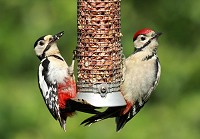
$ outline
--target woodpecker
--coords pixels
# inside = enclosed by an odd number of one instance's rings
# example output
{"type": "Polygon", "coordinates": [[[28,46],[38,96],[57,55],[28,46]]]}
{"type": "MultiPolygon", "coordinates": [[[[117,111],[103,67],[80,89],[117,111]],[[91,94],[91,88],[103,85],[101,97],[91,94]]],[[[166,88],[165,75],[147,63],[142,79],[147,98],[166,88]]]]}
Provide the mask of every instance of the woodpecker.
{"type": "Polygon", "coordinates": [[[64,59],[61,55],[57,46],[57,40],[59,40],[61,36],[63,36],[64,32],[61,32],[54,35],[46,35],[41,37],[35,42],[34,47],[35,52],[41,63],[40,62],[38,73],[38,80],[40,91],[46,104],[46,105],[50,112],[53,117],[57,120],[58,120],[62,128],[66,131],[66,120],[68,116],[73,116],[76,110],[89,113],[95,114],[99,113],[96,111],[94,106],[92,106],[83,100],[81,99],[77,99],[75,98],[77,93],[76,86],[76,84],[74,74],[74,70],[75,54],[74,54],[71,66],[68,66],[64,59]]]}
{"type": "Polygon", "coordinates": [[[161,72],[161,68],[157,54],[158,42],[159,36],[163,33],[157,33],[150,29],[145,28],[136,32],[133,39],[135,50],[132,55],[125,59],[124,61],[123,76],[124,80],[120,87],[123,96],[127,104],[123,107],[110,107],[103,112],[95,115],[83,121],[81,124],[85,124],[85,126],[90,125],[93,123],[103,120],[103,119],[115,117],[116,127],[116,132],[123,128],[125,124],[135,116],[149,99],[150,96],[158,84],[160,77],[161,72]]]}

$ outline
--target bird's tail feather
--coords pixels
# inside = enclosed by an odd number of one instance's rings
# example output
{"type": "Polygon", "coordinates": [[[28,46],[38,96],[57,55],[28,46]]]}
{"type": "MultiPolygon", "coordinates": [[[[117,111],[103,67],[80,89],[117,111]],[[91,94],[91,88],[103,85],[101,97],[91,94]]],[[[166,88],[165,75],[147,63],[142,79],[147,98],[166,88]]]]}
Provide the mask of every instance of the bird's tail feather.
{"type": "Polygon", "coordinates": [[[98,111],[94,109],[99,109],[99,107],[92,106],[92,105],[88,103],[84,100],[82,99],[78,99],[74,98],[66,101],[66,107],[67,105],[66,110],[69,111],[73,111],[71,112],[76,111],[77,111],[93,114],[97,114],[101,112],[98,111]]]}
{"type": "Polygon", "coordinates": [[[145,100],[143,103],[139,104],[139,103],[137,100],[136,102],[131,108],[128,113],[125,114],[120,116],[116,117],[115,121],[116,123],[116,130],[117,132],[121,130],[125,125],[127,122],[128,122],[139,112],[146,102],[145,100]]]}
{"type": "Polygon", "coordinates": [[[105,110],[107,111],[101,112],[95,115],[84,120],[81,124],[81,125],[85,124],[83,125],[87,126],[97,122],[108,118],[112,118],[115,117],[120,114],[122,108],[125,108],[123,107],[110,107],[107,109],[105,110]]]}

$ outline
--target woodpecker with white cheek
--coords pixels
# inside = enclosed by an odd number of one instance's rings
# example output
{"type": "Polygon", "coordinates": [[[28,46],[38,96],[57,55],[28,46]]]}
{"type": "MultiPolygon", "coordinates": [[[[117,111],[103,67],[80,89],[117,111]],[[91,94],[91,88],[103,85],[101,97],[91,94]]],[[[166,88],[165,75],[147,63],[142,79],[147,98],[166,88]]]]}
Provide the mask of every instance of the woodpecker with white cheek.
{"type": "Polygon", "coordinates": [[[75,99],[77,91],[76,88],[76,84],[74,76],[74,67],[75,55],[70,66],[69,67],[61,55],[57,46],[56,41],[60,39],[60,38],[64,33],[65,32],[61,32],[55,35],[48,35],[41,37],[36,41],[34,45],[34,49],[38,58],[39,58],[41,62],[39,66],[38,77],[39,87],[44,100],[50,112],[55,119],[58,120],[61,126],[65,131],[66,129],[66,119],[68,116],[72,116],[76,110],[85,112],[90,113],[97,114],[98,112],[93,107],[83,100],[77,99],[75,99]]]}
{"type": "Polygon", "coordinates": [[[157,54],[158,42],[158,38],[162,33],[157,33],[150,29],[145,28],[136,32],[133,38],[135,48],[135,52],[127,58],[124,62],[124,67],[123,71],[124,81],[121,85],[121,91],[127,103],[125,107],[110,107],[105,111],[99,114],[97,114],[85,120],[81,124],[89,125],[98,121],[108,118],[116,117],[116,132],[123,128],[125,124],[135,116],[149,99],[152,92],[158,84],[161,72],[161,68],[157,54]]]}

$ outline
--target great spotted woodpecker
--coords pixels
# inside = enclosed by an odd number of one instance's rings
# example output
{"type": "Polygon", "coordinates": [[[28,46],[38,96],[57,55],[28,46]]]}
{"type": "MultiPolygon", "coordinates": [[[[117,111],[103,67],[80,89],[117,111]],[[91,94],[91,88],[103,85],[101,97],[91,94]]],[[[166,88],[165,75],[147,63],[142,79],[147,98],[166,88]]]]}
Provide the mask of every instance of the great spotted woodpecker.
{"type": "Polygon", "coordinates": [[[35,42],[34,47],[35,52],[38,58],[40,59],[41,63],[40,62],[38,73],[38,77],[39,87],[44,100],[50,112],[55,119],[58,120],[62,128],[66,131],[66,119],[68,116],[72,116],[76,110],[79,111],[96,114],[99,112],[94,109],[96,108],[92,106],[83,100],[81,99],[75,99],[77,91],[76,88],[76,84],[74,76],[74,67],[75,55],[73,58],[71,66],[68,66],[64,59],[61,55],[57,46],[57,45],[56,41],[60,39],[60,38],[64,33],[65,32],[61,32],[54,35],[46,35],[41,37],[35,42]]]}
{"type": "Polygon", "coordinates": [[[95,115],[83,121],[81,124],[90,125],[98,121],[108,118],[116,117],[116,132],[123,128],[125,124],[135,116],[149,99],[152,92],[158,84],[160,77],[161,72],[161,68],[157,54],[158,42],[158,38],[162,33],[157,33],[150,29],[145,28],[136,32],[133,38],[135,49],[134,53],[127,58],[124,62],[124,66],[123,73],[124,80],[121,86],[121,91],[127,103],[125,107],[110,107],[103,112],[95,115]]]}

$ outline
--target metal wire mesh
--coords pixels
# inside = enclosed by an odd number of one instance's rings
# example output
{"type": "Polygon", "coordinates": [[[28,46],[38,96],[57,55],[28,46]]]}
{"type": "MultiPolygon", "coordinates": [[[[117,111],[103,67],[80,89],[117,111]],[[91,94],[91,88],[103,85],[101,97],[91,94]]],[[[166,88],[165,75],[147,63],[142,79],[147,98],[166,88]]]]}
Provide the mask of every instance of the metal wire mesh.
{"type": "Polygon", "coordinates": [[[112,92],[119,91],[120,84],[122,79],[122,57],[121,36],[120,29],[121,31],[120,8],[120,0],[78,0],[78,9],[77,13],[78,23],[78,41],[77,48],[78,70],[78,81],[77,85],[78,87],[78,92],[85,92],[90,93],[88,92],[98,93],[104,91],[107,93],[112,92]],[[99,90],[99,87],[102,85],[107,88],[104,90],[99,90]]]}

